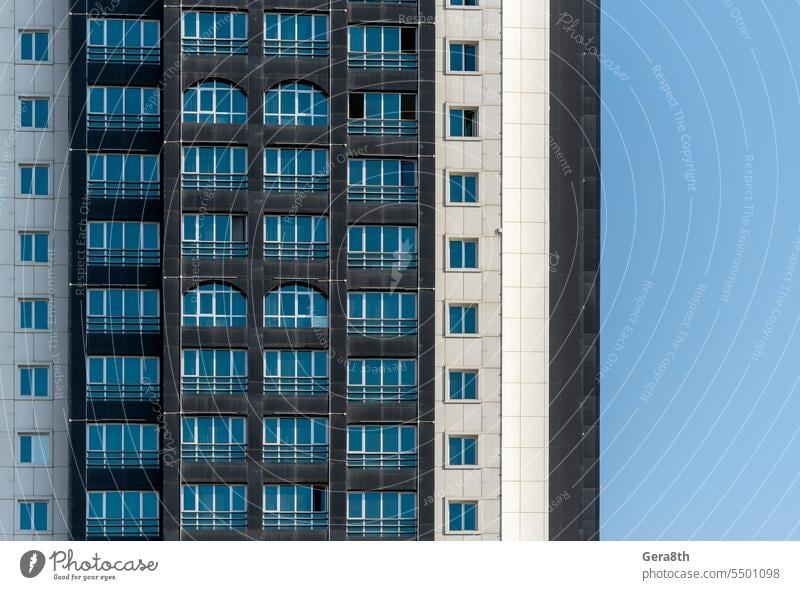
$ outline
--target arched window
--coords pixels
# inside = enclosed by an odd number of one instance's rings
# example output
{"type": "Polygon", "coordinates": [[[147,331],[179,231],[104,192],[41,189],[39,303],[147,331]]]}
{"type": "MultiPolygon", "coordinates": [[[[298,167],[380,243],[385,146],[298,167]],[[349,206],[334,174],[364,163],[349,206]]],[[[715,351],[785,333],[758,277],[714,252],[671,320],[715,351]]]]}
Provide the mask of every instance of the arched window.
{"type": "Polygon", "coordinates": [[[312,288],[299,285],[286,285],[269,292],[265,297],[265,304],[264,327],[294,328],[324,328],[328,326],[327,309],[327,300],[324,294],[312,288]]]}
{"type": "Polygon", "coordinates": [[[247,119],[247,101],[246,96],[241,90],[229,83],[221,81],[203,81],[188,88],[184,93],[183,122],[188,123],[217,123],[244,124],[247,119]]]}
{"type": "Polygon", "coordinates": [[[221,283],[205,283],[183,294],[183,326],[192,327],[196,326],[205,327],[244,327],[246,323],[246,298],[240,291],[228,285],[221,283]]]}
{"type": "Polygon", "coordinates": [[[265,124],[298,126],[317,125],[323,126],[328,124],[328,103],[327,96],[319,89],[307,83],[301,82],[287,82],[278,85],[267,91],[265,98],[265,124]]]}

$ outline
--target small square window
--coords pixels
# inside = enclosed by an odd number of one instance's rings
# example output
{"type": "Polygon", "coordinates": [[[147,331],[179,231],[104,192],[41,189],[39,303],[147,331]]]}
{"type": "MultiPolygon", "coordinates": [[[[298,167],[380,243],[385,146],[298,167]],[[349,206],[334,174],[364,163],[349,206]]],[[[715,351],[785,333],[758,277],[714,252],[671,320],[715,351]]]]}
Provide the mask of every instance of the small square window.
{"type": "Polygon", "coordinates": [[[449,268],[459,270],[478,269],[478,241],[473,239],[469,240],[461,239],[453,239],[449,241],[449,268]]]}
{"type": "Polygon", "coordinates": [[[45,165],[21,165],[19,169],[19,195],[34,197],[47,196],[49,193],[49,167],[45,165]]]}
{"type": "Polygon", "coordinates": [[[19,300],[19,323],[20,329],[27,330],[44,330],[48,329],[48,300],[44,299],[28,300],[19,300]]]}
{"type": "Polygon", "coordinates": [[[478,399],[478,371],[472,370],[450,370],[448,377],[448,383],[449,389],[448,396],[450,400],[456,400],[469,401],[478,399]]]}
{"type": "Polygon", "coordinates": [[[44,129],[48,128],[49,111],[49,100],[46,98],[20,98],[20,127],[24,129],[44,129]]]}
{"type": "Polygon", "coordinates": [[[449,120],[449,135],[452,137],[478,137],[478,110],[473,108],[451,108],[449,120]]]}
{"type": "Polygon", "coordinates": [[[19,368],[19,391],[21,397],[47,397],[49,386],[49,372],[47,367],[41,367],[25,366],[19,368]]]}
{"type": "Polygon", "coordinates": [[[48,501],[23,501],[19,503],[19,532],[45,532],[49,529],[48,524],[48,501]]]}
{"type": "Polygon", "coordinates": [[[463,204],[470,204],[478,202],[478,178],[477,174],[450,174],[449,181],[449,194],[448,199],[450,203],[463,204]]]}
{"type": "Polygon", "coordinates": [[[20,31],[20,61],[47,61],[49,57],[49,33],[45,31],[20,31]]]}
{"type": "Polygon", "coordinates": [[[451,305],[449,309],[448,319],[449,325],[449,333],[453,335],[476,335],[478,332],[478,310],[477,305],[451,305]]]}
{"type": "Polygon", "coordinates": [[[18,437],[18,463],[24,465],[48,465],[50,456],[49,434],[20,434],[18,437]]]}
{"type": "Polygon", "coordinates": [[[448,532],[473,533],[478,532],[477,513],[477,502],[450,502],[448,506],[448,532]]]}
{"type": "Polygon", "coordinates": [[[479,0],[449,0],[449,6],[478,6],[479,0]]]}
{"type": "Polygon", "coordinates": [[[477,448],[478,444],[477,437],[473,436],[450,436],[448,440],[448,462],[449,466],[466,467],[464,466],[473,467],[478,465],[477,448]]]}
{"type": "Polygon", "coordinates": [[[478,72],[478,43],[450,43],[449,50],[449,68],[451,72],[478,72]]]}
{"type": "Polygon", "coordinates": [[[47,233],[39,233],[25,232],[20,234],[20,262],[47,263],[49,256],[49,237],[47,233]]]}

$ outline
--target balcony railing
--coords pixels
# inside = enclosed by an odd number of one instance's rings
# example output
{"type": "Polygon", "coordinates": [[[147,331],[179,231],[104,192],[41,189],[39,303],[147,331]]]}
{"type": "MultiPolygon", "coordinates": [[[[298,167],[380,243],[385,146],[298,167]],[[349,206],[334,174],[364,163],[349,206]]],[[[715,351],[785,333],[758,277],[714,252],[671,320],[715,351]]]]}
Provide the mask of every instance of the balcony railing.
{"type": "Polygon", "coordinates": [[[370,336],[384,337],[403,336],[416,334],[417,328],[417,319],[378,319],[360,318],[358,319],[348,318],[347,323],[347,329],[349,334],[370,336]]]}
{"type": "Polygon", "coordinates": [[[384,135],[407,136],[413,136],[417,134],[418,125],[416,121],[401,119],[375,119],[348,119],[347,128],[348,133],[354,135],[384,135]]]}
{"type": "Polygon", "coordinates": [[[182,443],[181,450],[181,456],[182,460],[190,462],[201,462],[224,463],[242,462],[246,460],[246,447],[245,443],[182,443]]]}
{"type": "Polygon", "coordinates": [[[89,316],[87,319],[87,331],[91,333],[158,333],[160,329],[160,318],[156,317],[143,317],[111,316],[107,315],[105,316],[89,316]]]}
{"type": "Polygon", "coordinates": [[[197,242],[184,241],[182,244],[182,256],[186,257],[227,259],[236,258],[242,258],[247,256],[248,246],[246,242],[232,241],[221,241],[197,242]]]}
{"type": "Polygon", "coordinates": [[[348,200],[352,201],[375,202],[393,203],[416,202],[418,198],[418,187],[378,185],[349,185],[347,191],[348,200]]]}
{"type": "Polygon", "coordinates": [[[160,197],[160,180],[148,181],[115,181],[89,180],[87,184],[87,194],[90,198],[97,199],[156,199],[160,197]]]}
{"type": "Polygon", "coordinates": [[[202,55],[246,55],[248,43],[247,39],[228,38],[182,38],[182,51],[187,54],[202,55]]]}
{"type": "Polygon", "coordinates": [[[416,535],[416,518],[377,518],[373,519],[361,518],[348,518],[346,526],[347,534],[353,537],[380,537],[403,538],[412,537],[416,535]]]}
{"type": "Polygon", "coordinates": [[[87,386],[87,398],[94,400],[129,400],[133,401],[155,399],[160,398],[160,389],[158,385],[148,384],[109,384],[89,383],[87,386]]]}
{"type": "Polygon", "coordinates": [[[361,269],[417,269],[417,252],[348,252],[347,259],[348,268],[361,269]]]}
{"type": "Polygon", "coordinates": [[[88,450],[86,455],[87,459],[87,467],[106,468],[155,468],[159,466],[159,451],[155,450],[123,450],[119,451],[103,450],[88,450]]]}
{"type": "Polygon", "coordinates": [[[362,52],[350,51],[348,54],[348,66],[353,69],[374,70],[415,70],[417,67],[417,57],[416,53],[385,52],[362,52]]]}
{"type": "Polygon", "coordinates": [[[328,461],[328,443],[312,444],[263,444],[263,461],[267,463],[323,463],[328,461]]]}
{"type": "Polygon", "coordinates": [[[87,113],[87,128],[92,129],[123,130],[149,130],[156,131],[160,129],[161,125],[159,114],[150,114],[146,113],[134,114],[98,113],[87,113]]]}
{"type": "Polygon", "coordinates": [[[327,192],[329,189],[329,176],[300,175],[283,174],[269,175],[264,175],[264,190],[275,192],[327,192]]]}
{"type": "Polygon", "coordinates": [[[182,511],[181,516],[181,524],[184,529],[205,530],[236,530],[246,528],[247,520],[246,511],[182,511]]]}
{"type": "Polygon", "coordinates": [[[87,539],[137,539],[158,537],[160,530],[159,518],[155,517],[127,518],[99,518],[87,517],[86,524],[87,539]]]}
{"type": "Polygon", "coordinates": [[[293,531],[310,530],[325,530],[328,526],[328,512],[297,511],[293,512],[285,511],[277,512],[263,512],[263,528],[266,530],[289,530],[293,531]]]}
{"type": "Polygon", "coordinates": [[[295,260],[319,260],[328,258],[329,246],[327,243],[298,242],[265,242],[264,247],[264,258],[274,259],[295,260]]]}
{"type": "Polygon", "coordinates": [[[392,470],[415,469],[417,464],[417,456],[415,451],[409,452],[348,452],[346,459],[348,468],[368,470],[392,470]]]}
{"type": "Polygon", "coordinates": [[[328,377],[298,377],[264,376],[264,395],[276,395],[289,397],[298,396],[316,396],[327,395],[329,387],[329,381],[328,377]]]}
{"type": "Polygon", "coordinates": [[[192,172],[188,173],[184,172],[182,176],[182,183],[181,185],[183,190],[189,190],[232,191],[247,190],[247,175],[244,173],[196,173],[192,172]]]}
{"type": "Polygon", "coordinates": [[[87,255],[88,264],[100,266],[138,266],[142,267],[153,266],[158,266],[160,263],[160,249],[156,249],[93,248],[89,247],[87,255]]]}
{"type": "Polygon", "coordinates": [[[417,398],[417,387],[414,385],[348,385],[347,390],[347,400],[353,402],[374,403],[397,402],[414,402],[417,398]]]}
{"type": "Polygon", "coordinates": [[[329,54],[329,42],[327,39],[323,40],[295,40],[265,39],[263,43],[264,56],[300,58],[307,57],[327,57],[329,54]]]}
{"type": "Polygon", "coordinates": [[[155,64],[160,63],[160,47],[132,47],[118,46],[96,45],[89,45],[87,48],[87,61],[94,63],[122,63],[155,64]]]}
{"type": "Polygon", "coordinates": [[[183,395],[231,395],[246,394],[247,390],[247,376],[182,376],[181,381],[181,390],[183,395]]]}

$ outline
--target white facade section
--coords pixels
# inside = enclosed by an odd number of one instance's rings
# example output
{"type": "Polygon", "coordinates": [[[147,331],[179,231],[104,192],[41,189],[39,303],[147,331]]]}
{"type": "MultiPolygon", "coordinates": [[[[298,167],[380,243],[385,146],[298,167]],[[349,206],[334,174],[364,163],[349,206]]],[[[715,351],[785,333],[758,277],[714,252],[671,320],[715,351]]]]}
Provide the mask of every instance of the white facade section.
{"type": "Polygon", "coordinates": [[[548,173],[549,133],[549,0],[503,0],[502,151],[502,317],[502,536],[504,540],[546,540],[548,536],[548,510],[549,306],[549,184],[548,173]]]}
{"type": "Polygon", "coordinates": [[[438,0],[436,25],[437,45],[437,194],[436,371],[436,540],[499,540],[501,535],[501,353],[501,122],[501,0],[481,0],[478,6],[450,6],[450,0],[438,0]],[[458,136],[451,122],[452,109],[470,111],[477,116],[476,137],[458,136]],[[451,315],[463,307],[474,307],[477,317],[475,334],[453,333],[451,315]],[[476,47],[476,71],[464,71],[451,62],[453,44],[476,47]],[[474,203],[452,196],[453,178],[473,178],[477,193],[474,203]],[[462,454],[464,465],[454,465],[450,438],[473,439],[474,461],[468,449],[462,454]],[[468,396],[475,390],[474,399],[460,398],[452,392],[454,372],[475,380],[476,387],[466,386],[468,396]],[[477,248],[475,265],[470,260],[470,251],[451,257],[451,241],[473,244],[477,248]],[[450,504],[460,515],[456,521],[451,518],[450,504]]]}
{"type": "Polygon", "coordinates": [[[68,147],[68,3],[62,0],[11,0],[0,10],[0,45],[6,60],[0,69],[0,285],[0,399],[2,406],[0,425],[0,539],[27,539],[66,540],[69,450],[67,435],[67,400],[68,220],[66,166],[68,147]],[[37,120],[31,125],[41,127],[43,111],[30,112],[31,103],[21,99],[47,100],[46,128],[31,129],[29,116],[37,120]],[[34,233],[48,236],[39,239],[32,255],[29,242],[23,244],[22,233],[34,233]],[[41,308],[21,305],[26,300],[46,301],[46,319],[42,324],[41,308]],[[34,42],[29,34],[23,43],[22,34],[39,33],[34,42]],[[42,50],[42,43],[46,41],[46,60],[42,50]],[[35,310],[31,328],[29,312],[35,310]]]}

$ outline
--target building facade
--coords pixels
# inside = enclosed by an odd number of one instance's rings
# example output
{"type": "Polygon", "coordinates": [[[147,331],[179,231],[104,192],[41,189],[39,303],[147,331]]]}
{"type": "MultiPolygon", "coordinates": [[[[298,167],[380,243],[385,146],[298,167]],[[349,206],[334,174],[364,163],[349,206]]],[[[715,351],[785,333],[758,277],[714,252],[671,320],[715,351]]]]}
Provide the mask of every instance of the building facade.
{"type": "Polygon", "coordinates": [[[32,76],[15,64],[14,94],[35,131],[9,120],[17,145],[8,166],[32,165],[34,184],[45,164],[64,181],[48,201],[14,193],[11,235],[26,257],[7,261],[14,286],[14,366],[3,372],[9,440],[16,444],[2,498],[4,535],[44,534],[75,539],[442,540],[595,539],[598,534],[597,340],[599,70],[587,38],[599,39],[597,4],[578,0],[162,0],[70,0],[68,15],[24,15],[8,25],[18,51],[35,57],[32,76]],[[47,530],[18,528],[43,518],[31,500],[47,502],[47,530]],[[40,94],[51,106],[45,129],[36,128],[40,94]],[[60,311],[39,327],[39,300],[60,311]],[[39,260],[42,239],[27,233],[52,233],[47,259],[39,260]],[[22,456],[46,462],[23,468],[22,456]],[[44,374],[51,388],[37,400],[44,374]]]}

